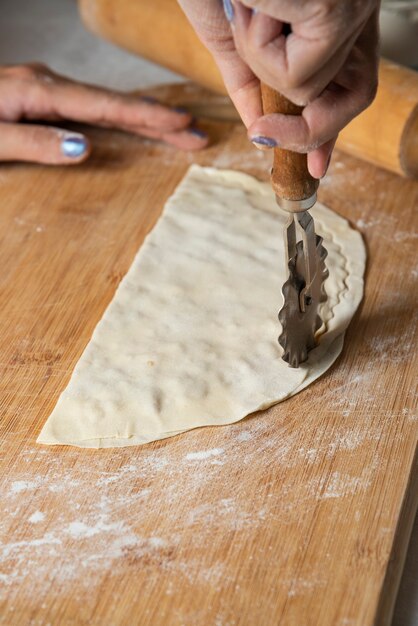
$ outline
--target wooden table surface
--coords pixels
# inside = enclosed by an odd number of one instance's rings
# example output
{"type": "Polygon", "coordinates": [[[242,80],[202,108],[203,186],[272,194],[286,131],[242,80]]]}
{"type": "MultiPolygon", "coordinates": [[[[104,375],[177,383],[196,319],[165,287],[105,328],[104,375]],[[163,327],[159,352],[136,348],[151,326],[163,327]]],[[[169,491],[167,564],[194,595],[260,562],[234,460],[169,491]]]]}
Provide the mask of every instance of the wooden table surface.
{"type": "MultiPolygon", "coordinates": [[[[416,506],[416,460],[417,425],[414,367],[416,332],[416,283],[418,267],[412,260],[416,241],[411,220],[418,201],[418,185],[337,153],[320,190],[320,199],[345,216],[364,234],[369,254],[365,299],[347,334],[343,354],[323,377],[297,396],[231,426],[199,429],[155,444],[125,449],[90,450],[36,445],[35,438],[70,377],[73,368],[145,236],[155,223],[165,202],[192,162],[242,170],[267,179],[269,157],[250,146],[240,125],[212,120],[205,123],[213,138],[213,146],[194,156],[117,132],[88,130],[97,148],[87,164],[71,168],[13,164],[0,166],[1,211],[0,276],[0,438],[0,623],[9,626],[73,625],[360,626],[388,624],[416,506]]],[[[208,103],[208,96],[189,86],[159,92],[179,102],[208,103]]]]}

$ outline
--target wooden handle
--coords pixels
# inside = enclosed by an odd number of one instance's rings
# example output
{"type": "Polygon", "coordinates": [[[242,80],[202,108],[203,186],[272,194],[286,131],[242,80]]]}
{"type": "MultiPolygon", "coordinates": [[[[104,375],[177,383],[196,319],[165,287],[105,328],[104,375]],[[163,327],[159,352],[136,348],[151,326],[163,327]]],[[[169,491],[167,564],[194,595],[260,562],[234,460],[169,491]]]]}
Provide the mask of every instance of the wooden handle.
{"type": "MultiPolygon", "coordinates": [[[[319,181],[311,176],[307,167],[307,155],[279,148],[275,148],[273,166],[271,174],[271,180],[273,189],[277,196],[284,199],[296,201],[297,200],[304,200],[312,196],[316,191],[319,185],[319,181]]],[[[282,95],[267,85],[262,83],[261,88],[264,114],[279,113],[287,115],[300,115],[304,107],[297,106],[282,95]]]]}

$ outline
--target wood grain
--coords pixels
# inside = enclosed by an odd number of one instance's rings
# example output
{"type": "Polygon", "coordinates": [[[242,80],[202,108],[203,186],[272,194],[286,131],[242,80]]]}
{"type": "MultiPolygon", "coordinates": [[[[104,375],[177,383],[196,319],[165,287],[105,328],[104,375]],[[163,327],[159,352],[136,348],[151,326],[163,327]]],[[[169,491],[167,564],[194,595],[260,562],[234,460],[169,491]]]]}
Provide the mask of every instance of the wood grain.
{"type": "MultiPolygon", "coordinates": [[[[417,497],[414,469],[417,436],[415,359],[416,317],[413,214],[418,198],[418,185],[338,153],[318,193],[321,200],[350,219],[363,232],[369,253],[365,300],[348,331],[343,354],[328,373],[296,397],[232,426],[201,429],[144,447],[94,451],[35,445],[35,438],[65,385],[95,326],[148,231],[191,162],[243,170],[268,180],[269,156],[250,146],[240,125],[211,121],[206,123],[215,145],[197,155],[183,154],[161,145],[109,131],[88,130],[96,148],[90,161],[81,167],[59,168],[13,164],[1,166],[0,391],[1,428],[0,529],[0,623],[6,625],[196,625],[365,626],[388,624],[417,497]]],[[[196,90],[178,87],[177,98],[198,100],[196,90]]]]}

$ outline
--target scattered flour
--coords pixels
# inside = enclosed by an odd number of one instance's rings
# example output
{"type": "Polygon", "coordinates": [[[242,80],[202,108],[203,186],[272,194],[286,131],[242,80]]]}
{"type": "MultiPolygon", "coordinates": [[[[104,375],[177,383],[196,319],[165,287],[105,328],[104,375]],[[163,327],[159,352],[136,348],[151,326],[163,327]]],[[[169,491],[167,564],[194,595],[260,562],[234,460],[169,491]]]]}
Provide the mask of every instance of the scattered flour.
{"type": "Polygon", "coordinates": [[[37,523],[43,521],[45,518],[45,514],[40,511],[35,511],[28,519],[28,521],[31,523],[37,523]]]}
{"type": "MultiPolygon", "coordinates": [[[[315,407],[304,415],[303,438],[293,424],[285,402],[275,414],[274,425],[262,414],[224,429],[217,429],[208,449],[200,450],[198,432],[136,449],[84,452],[78,450],[44,449],[27,444],[11,462],[13,469],[0,483],[0,600],[17,592],[31,595],[37,582],[42,591],[66,598],[75,587],[81,598],[93,597],[105,579],[116,581],[127,573],[145,572],[143,594],[147,593],[148,576],[157,576],[163,594],[175,596],[185,583],[192,589],[215,591],[221,598],[227,588],[238,595],[259,568],[286,566],[286,529],[301,525],[301,510],[309,519],[323,506],[338,526],[352,530],[353,520],[345,517],[347,499],[356,499],[354,519],[361,531],[364,496],[373,486],[385,453],[379,443],[383,407],[375,407],[376,390],[371,361],[369,371],[356,372],[325,392],[323,396],[336,416],[335,423],[318,424],[315,407]],[[258,538],[237,573],[219,556],[248,546],[251,537],[258,538]],[[354,476],[345,470],[346,459],[356,450],[365,463],[354,476]],[[272,548],[269,531],[278,526],[283,534],[282,553],[272,548]],[[307,467],[298,484],[289,468],[299,464],[302,458],[307,467]],[[360,424],[355,409],[360,401],[363,410],[360,424]],[[186,557],[190,544],[196,557],[186,557]],[[184,440],[193,451],[184,454],[184,440]]],[[[312,595],[333,582],[314,568],[292,579],[284,577],[275,581],[291,597],[312,595]]],[[[372,336],[364,341],[379,363],[383,359],[403,359],[411,348],[410,343],[372,336]]],[[[370,236],[375,226],[382,228],[381,217],[372,211],[382,199],[378,172],[370,198],[362,207],[356,224],[370,236]]],[[[345,189],[348,175],[353,186],[359,183],[362,173],[337,160],[320,186],[345,189]]],[[[270,156],[249,146],[244,158],[247,167],[264,170],[270,156]]],[[[411,246],[414,239],[401,227],[401,218],[390,217],[387,233],[396,232],[398,241],[411,246]]],[[[239,153],[226,152],[211,165],[241,169],[243,158],[239,153]]],[[[232,626],[238,623],[221,604],[215,625],[232,626]]],[[[416,414],[401,406],[398,419],[416,420],[416,414]]],[[[382,528],[388,528],[386,542],[391,543],[391,528],[382,511],[382,528]]],[[[380,314],[395,319],[398,310],[380,308],[380,314]]],[[[389,301],[401,306],[400,293],[386,294],[389,301]]],[[[184,626],[199,623],[194,612],[184,626]]],[[[323,546],[331,560],[334,556],[329,546],[323,546]]],[[[189,154],[184,157],[190,162],[199,157],[189,154]]],[[[38,222],[31,227],[41,233],[38,222]]],[[[411,271],[418,275],[418,266],[411,271]]]]}
{"type": "Polygon", "coordinates": [[[10,494],[18,494],[22,492],[29,491],[36,489],[40,484],[40,480],[31,481],[27,481],[21,480],[19,481],[15,481],[11,483],[10,490],[10,494]]]}
{"type": "Polygon", "coordinates": [[[116,523],[112,524],[106,523],[99,519],[92,527],[81,521],[75,521],[70,523],[63,531],[66,532],[76,539],[83,539],[92,537],[101,532],[119,532],[123,531],[123,523],[116,523]]]}
{"type": "Polygon", "coordinates": [[[250,441],[252,437],[251,432],[247,431],[248,430],[244,430],[238,434],[236,440],[242,442],[250,441]]]}
{"type": "Polygon", "coordinates": [[[185,458],[188,460],[204,460],[214,456],[217,456],[223,454],[224,450],[221,448],[215,448],[213,449],[204,451],[188,453],[185,458]]]}

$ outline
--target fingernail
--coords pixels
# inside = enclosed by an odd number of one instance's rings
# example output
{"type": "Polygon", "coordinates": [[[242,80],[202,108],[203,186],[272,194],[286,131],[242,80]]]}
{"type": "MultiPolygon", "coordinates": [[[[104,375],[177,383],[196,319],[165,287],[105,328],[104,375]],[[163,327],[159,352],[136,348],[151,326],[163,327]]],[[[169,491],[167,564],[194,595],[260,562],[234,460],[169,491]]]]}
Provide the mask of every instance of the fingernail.
{"type": "Polygon", "coordinates": [[[81,135],[68,135],[64,137],[61,143],[61,150],[63,154],[67,157],[76,158],[82,156],[86,152],[87,148],[87,142],[86,138],[81,135]]]}
{"type": "Polygon", "coordinates": [[[141,101],[151,104],[157,104],[158,102],[158,100],[154,97],[145,95],[140,97],[141,101]]]}
{"type": "Polygon", "coordinates": [[[206,139],[208,136],[206,132],[200,129],[194,127],[189,129],[189,132],[194,135],[198,137],[203,139],[204,138],[206,139]]]}
{"type": "Polygon", "coordinates": [[[257,9],[252,9],[252,15],[258,14],[256,13],[258,12],[257,9]]]}
{"type": "Polygon", "coordinates": [[[223,0],[223,4],[224,12],[226,17],[229,22],[232,22],[234,18],[234,9],[231,0],[223,0]]]}
{"type": "Polygon", "coordinates": [[[278,146],[277,142],[273,139],[268,137],[262,136],[251,137],[251,142],[262,149],[267,148],[273,148],[278,146]]]}
{"type": "Polygon", "coordinates": [[[178,113],[183,114],[189,114],[189,112],[186,108],[182,107],[174,107],[172,110],[178,113]]]}

